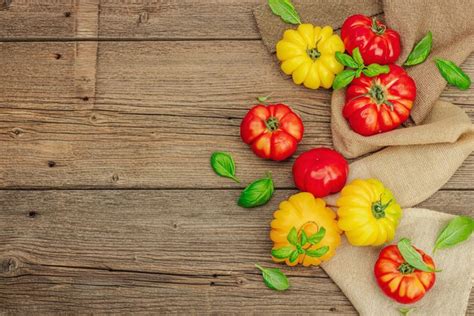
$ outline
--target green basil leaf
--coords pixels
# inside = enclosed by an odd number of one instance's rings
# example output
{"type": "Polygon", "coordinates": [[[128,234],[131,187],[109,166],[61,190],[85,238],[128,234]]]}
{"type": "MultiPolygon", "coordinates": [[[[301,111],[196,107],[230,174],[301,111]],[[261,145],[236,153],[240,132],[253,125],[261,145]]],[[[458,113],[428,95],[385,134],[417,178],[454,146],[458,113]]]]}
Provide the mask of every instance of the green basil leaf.
{"type": "Polygon", "coordinates": [[[443,59],[438,58],[435,62],[438,69],[441,74],[446,81],[451,85],[455,86],[461,90],[466,90],[470,87],[471,83],[470,77],[459,68],[456,64],[451,61],[443,59]]]}
{"type": "Polygon", "coordinates": [[[297,231],[295,227],[293,227],[288,234],[287,237],[288,242],[294,246],[297,246],[299,244],[298,241],[297,231]]]}
{"type": "Polygon", "coordinates": [[[327,246],[322,247],[317,249],[308,249],[305,251],[306,255],[310,256],[311,257],[320,257],[324,255],[329,251],[329,247],[327,246]]]}
{"type": "Polygon", "coordinates": [[[304,230],[302,230],[301,235],[301,243],[299,243],[303,246],[308,242],[308,238],[304,230]]]}
{"type": "Polygon", "coordinates": [[[238,183],[241,183],[235,176],[235,164],[233,159],[231,155],[227,153],[223,152],[214,152],[211,156],[211,165],[216,174],[220,176],[229,178],[233,180],[238,183]]]}
{"type": "Polygon", "coordinates": [[[364,68],[365,67],[360,67],[356,70],[355,77],[355,78],[359,78],[364,68]]]}
{"type": "Polygon", "coordinates": [[[287,278],[284,273],[277,269],[264,268],[257,264],[255,265],[262,273],[263,280],[267,287],[274,290],[283,291],[289,288],[289,282],[287,278]]]}
{"type": "Polygon", "coordinates": [[[368,65],[369,66],[364,67],[362,71],[366,76],[370,77],[373,77],[378,75],[387,73],[391,70],[390,69],[388,65],[383,65],[375,64],[376,63],[368,65]]]}
{"type": "Polygon", "coordinates": [[[354,78],[356,74],[356,71],[352,70],[344,70],[335,77],[333,84],[333,89],[337,90],[338,89],[343,88],[350,84],[354,78]]]}
{"type": "Polygon", "coordinates": [[[359,66],[350,55],[344,53],[338,52],[337,53],[336,51],[335,56],[338,62],[345,66],[356,69],[360,67],[359,66]]]}
{"type": "Polygon", "coordinates": [[[321,241],[324,238],[326,231],[324,227],[320,227],[320,229],[314,234],[309,237],[309,243],[313,245],[315,245],[321,241]]]}
{"type": "Polygon", "coordinates": [[[298,13],[294,7],[290,0],[268,0],[268,4],[273,13],[281,18],[285,23],[294,24],[301,24],[301,21],[298,13]]]}
{"type": "Polygon", "coordinates": [[[397,246],[402,256],[407,263],[414,268],[422,271],[429,272],[435,272],[435,270],[425,264],[420,253],[417,252],[411,244],[410,240],[406,238],[402,238],[398,243],[397,246]]]}
{"type": "Polygon", "coordinates": [[[285,247],[284,247],[276,249],[272,249],[271,253],[273,257],[280,259],[284,259],[289,257],[292,253],[294,249],[295,248],[291,246],[287,246],[285,247]]]}
{"type": "Polygon", "coordinates": [[[466,240],[470,237],[473,232],[474,226],[474,221],[471,217],[465,216],[457,216],[448,223],[441,232],[436,240],[434,250],[448,248],[456,245],[466,240]]]}
{"type": "Polygon", "coordinates": [[[289,258],[289,260],[291,263],[295,262],[298,258],[300,254],[297,250],[294,250],[291,254],[289,258]]]}
{"type": "Polygon", "coordinates": [[[300,244],[299,243],[296,247],[298,253],[300,254],[304,254],[305,251],[304,250],[300,244]]]}
{"type": "Polygon", "coordinates": [[[352,52],[352,56],[356,63],[360,66],[364,66],[364,62],[362,57],[360,53],[360,51],[358,47],[355,47],[352,52]]]}
{"type": "Polygon", "coordinates": [[[407,59],[404,64],[406,66],[411,66],[419,64],[425,61],[426,59],[429,55],[431,51],[432,45],[432,34],[430,31],[418,42],[410,53],[407,59]]]}
{"type": "Polygon", "coordinates": [[[238,205],[247,208],[255,207],[263,205],[267,203],[273,195],[274,189],[273,181],[270,177],[266,177],[255,181],[248,185],[242,192],[238,201],[238,205]]]}

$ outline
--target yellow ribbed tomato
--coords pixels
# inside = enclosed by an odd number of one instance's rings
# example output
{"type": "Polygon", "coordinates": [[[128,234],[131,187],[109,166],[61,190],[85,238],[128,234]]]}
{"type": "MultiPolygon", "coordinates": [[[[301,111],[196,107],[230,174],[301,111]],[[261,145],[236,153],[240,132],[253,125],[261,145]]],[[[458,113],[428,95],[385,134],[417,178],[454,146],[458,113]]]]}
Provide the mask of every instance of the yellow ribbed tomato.
{"type": "Polygon", "coordinates": [[[327,89],[331,87],[336,74],[340,73],[344,67],[336,60],[335,55],[336,51],[344,52],[345,48],[342,40],[337,34],[333,34],[333,29],[329,26],[320,27],[309,24],[300,24],[296,30],[290,29],[285,31],[283,37],[276,45],[276,51],[277,57],[281,62],[281,68],[285,74],[292,75],[293,81],[298,85],[303,83],[306,88],[316,89],[321,86],[327,89]]]}
{"type": "Polygon", "coordinates": [[[271,228],[270,237],[273,242],[272,257],[275,262],[284,262],[290,266],[294,266],[299,263],[305,266],[318,265],[323,261],[329,260],[335,253],[336,248],[340,245],[341,240],[340,236],[341,232],[337,225],[335,212],[326,206],[324,200],[314,197],[311,193],[303,192],[291,196],[289,199],[280,203],[279,208],[274,214],[274,218],[271,223],[271,228]]]}
{"type": "Polygon", "coordinates": [[[383,184],[377,179],[368,179],[366,180],[356,179],[342,189],[340,196],[336,203],[339,208],[337,212],[339,218],[338,223],[338,227],[344,231],[348,240],[352,245],[359,246],[377,246],[392,240],[402,214],[402,210],[389,189],[385,188],[383,184]]]}

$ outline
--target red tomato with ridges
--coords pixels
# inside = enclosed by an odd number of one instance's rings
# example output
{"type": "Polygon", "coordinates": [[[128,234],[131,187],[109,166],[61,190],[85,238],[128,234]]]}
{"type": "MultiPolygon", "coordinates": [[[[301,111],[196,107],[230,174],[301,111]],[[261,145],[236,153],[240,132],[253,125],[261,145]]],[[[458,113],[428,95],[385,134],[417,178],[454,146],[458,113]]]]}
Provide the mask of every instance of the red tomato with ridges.
{"type": "Polygon", "coordinates": [[[364,136],[368,136],[392,130],[399,126],[408,119],[416,96],[416,86],[414,80],[400,67],[396,65],[389,65],[390,69],[389,73],[380,75],[373,77],[368,77],[363,74],[358,78],[355,78],[346,90],[346,101],[343,111],[343,115],[347,120],[352,130],[364,136]]]}
{"type": "Polygon", "coordinates": [[[393,63],[398,59],[401,50],[400,35],[395,31],[386,27],[383,23],[374,18],[358,14],[351,16],[345,20],[341,30],[341,37],[344,43],[346,49],[351,55],[354,48],[358,47],[365,64],[366,65],[374,63],[383,65],[393,63]]]}
{"type": "MultiPolygon", "coordinates": [[[[379,286],[386,295],[396,301],[403,304],[410,304],[419,301],[433,286],[436,279],[435,272],[424,272],[413,267],[406,263],[396,245],[389,245],[381,250],[379,257],[374,266],[374,272],[376,280],[379,286]]],[[[414,247],[417,252],[420,253],[425,264],[435,270],[435,265],[433,259],[421,250],[414,247]]]]}
{"type": "Polygon", "coordinates": [[[291,156],[297,150],[297,144],[302,140],[304,129],[301,118],[286,105],[282,104],[275,104],[266,106],[261,104],[255,106],[247,113],[242,122],[240,128],[241,138],[245,143],[250,145],[254,153],[258,156],[262,158],[278,161],[284,160],[291,156]]]}
{"type": "Polygon", "coordinates": [[[295,184],[299,190],[312,193],[315,197],[324,197],[330,194],[339,192],[344,186],[346,182],[349,170],[348,163],[341,154],[334,150],[327,148],[315,148],[301,154],[296,160],[293,166],[293,176],[295,184]]]}

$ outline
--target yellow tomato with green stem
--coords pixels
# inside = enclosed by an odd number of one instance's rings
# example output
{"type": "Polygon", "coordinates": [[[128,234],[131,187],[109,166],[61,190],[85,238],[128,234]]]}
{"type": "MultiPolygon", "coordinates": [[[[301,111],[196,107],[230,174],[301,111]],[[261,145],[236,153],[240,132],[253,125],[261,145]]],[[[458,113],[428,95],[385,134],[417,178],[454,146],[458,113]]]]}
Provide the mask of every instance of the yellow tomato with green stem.
{"type": "Polygon", "coordinates": [[[385,187],[378,179],[356,179],[343,188],[336,203],[338,207],[338,227],[344,231],[349,243],[356,246],[378,246],[390,241],[394,238],[402,213],[402,209],[395,199],[391,191],[385,187]]]}
{"type": "Polygon", "coordinates": [[[290,29],[285,31],[283,37],[276,45],[276,54],[279,61],[281,61],[281,68],[285,74],[292,75],[293,81],[298,85],[303,84],[306,88],[317,89],[321,86],[328,89],[332,86],[335,76],[343,70],[344,66],[337,61],[335,55],[338,51],[342,53],[345,50],[344,43],[338,35],[333,33],[333,29],[329,26],[320,27],[309,24],[300,24],[296,30],[290,29]]]}

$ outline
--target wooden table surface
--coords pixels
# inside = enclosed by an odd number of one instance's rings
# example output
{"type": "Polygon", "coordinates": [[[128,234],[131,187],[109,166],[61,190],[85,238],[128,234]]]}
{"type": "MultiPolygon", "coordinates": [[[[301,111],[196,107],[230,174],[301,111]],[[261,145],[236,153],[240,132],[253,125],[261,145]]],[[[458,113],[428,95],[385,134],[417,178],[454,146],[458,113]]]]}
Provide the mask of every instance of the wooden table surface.
{"type": "MultiPolygon", "coordinates": [[[[318,146],[331,146],[329,91],[312,91],[294,85],[279,69],[261,42],[251,10],[265,0],[165,0],[161,1],[129,0],[76,1],[72,0],[0,0],[0,311],[24,313],[104,312],[219,313],[271,313],[356,314],[355,309],[339,289],[320,268],[281,268],[291,279],[293,289],[282,293],[267,289],[253,263],[274,267],[270,259],[269,223],[278,202],[295,192],[291,176],[292,161],[274,163],[258,159],[239,139],[239,123],[257,96],[272,93],[273,99],[288,102],[302,117],[307,131],[297,153],[318,146]],[[235,202],[243,186],[215,175],[209,165],[210,154],[217,149],[231,152],[236,160],[238,175],[245,184],[272,170],[277,190],[269,205],[256,209],[241,209],[235,202]]],[[[471,155],[444,187],[419,206],[456,214],[474,214],[474,155],[471,155]]],[[[474,118],[474,89],[463,91],[448,87],[441,97],[461,106],[474,118]]],[[[461,67],[474,78],[474,54],[461,67]]],[[[474,314],[474,295],[470,296],[469,313],[474,314]]]]}

